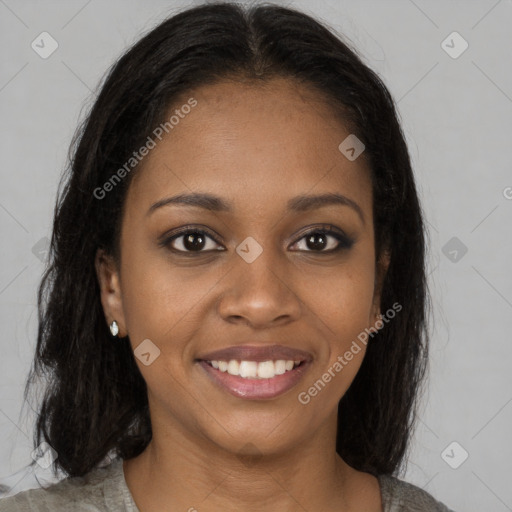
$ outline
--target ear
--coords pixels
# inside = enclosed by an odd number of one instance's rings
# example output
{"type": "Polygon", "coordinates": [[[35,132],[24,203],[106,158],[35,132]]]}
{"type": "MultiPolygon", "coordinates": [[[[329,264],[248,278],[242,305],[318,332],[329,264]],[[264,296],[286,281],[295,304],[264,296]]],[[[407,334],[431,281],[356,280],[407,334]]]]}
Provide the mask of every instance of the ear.
{"type": "Polygon", "coordinates": [[[112,256],[108,255],[103,249],[98,249],[96,253],[95,262],[95,268],[100,287],[100,293],[102,305],[108,327],[114,319],[119,327],[119,337],[123,337],[127,335],[126,325],[122,302],[121,290],[120,285],[119,270],[112,256]]]}
{"type": "Polygon", "coordinates": [[[381,298],[383,286],[384,279],[387,273],[391,257],[389,249],[383,249],[376,265],[376,269],[374,289],[374,293],[372,311],[372,317],[374,322],[380,318],[381,311],[380,310],[381,298]]]}

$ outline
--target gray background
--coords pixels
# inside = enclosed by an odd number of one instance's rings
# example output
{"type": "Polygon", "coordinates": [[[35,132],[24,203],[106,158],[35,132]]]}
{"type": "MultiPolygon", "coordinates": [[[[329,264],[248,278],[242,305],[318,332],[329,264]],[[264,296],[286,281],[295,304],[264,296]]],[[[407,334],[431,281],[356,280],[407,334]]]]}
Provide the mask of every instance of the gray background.
{"type": "MultiPolygon", "coordinates": [[[[434,1],[417,0],[371,1],[302,0],[280,4],[298,7],[326,22],[353,42],[367,64],[381,75],[397,101],[429,226],[430,243],[429,278],[434,301],[430,378],[407,470],[403,478],[425,488],[456,511],[512,510],[512,446],[511,325],[512,315],[511,231],[512,210],[512,78],[511,53],[512,0],[434,1]],[[447,54],[441,43],[455,30],[468,42],[469,48],[456,59],[447,54]],[[470,455],[456,470],[449,466],[460,463],[463,449],[470,455]],[[442,453],[455,440],[458,444],[443,457],[442,453]]],[[[0,379],[0,478],[18,491],[37,485],[34,473],[23,468],[30,460],[33,414],[29,406],[22,409],[22,390],[33,354],[37,324],[36,289],[44,267],[35,245],[49,236],[58,181],[66,163],[66,152],[83,107],[90,104],[94,88],[113,61],[133,42],[169,14],[197,2],[159,1],[75,1],[49,2],[0,0],[0,105],[1,109],[0,224],[2,248],[0,255],[0,314],[1,336],[0,379]],[[60,46],[48,59],[42,59],[30,46],[42,31],[48,31],[60,46]]],[[[461,48],[460,41],[447,39],[454,52],[461,48]]],[[[38,467],[37,476],[44,480],[49,473],[38,467]]]]}

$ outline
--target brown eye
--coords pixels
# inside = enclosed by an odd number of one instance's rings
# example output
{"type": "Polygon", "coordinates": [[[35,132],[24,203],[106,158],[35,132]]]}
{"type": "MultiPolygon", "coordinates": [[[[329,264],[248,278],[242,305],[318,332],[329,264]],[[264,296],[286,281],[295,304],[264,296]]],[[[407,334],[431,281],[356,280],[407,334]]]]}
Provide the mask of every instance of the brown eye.
{"type": "Polygon", "coordinates": [[[193,229],[187,229],[171,236],[164,240],[161,245],[168,247],[174,252],[183,253],[194,253],[208,252],[214,250],[222,250],[217,248],[218,244],[214,238],[209,233],[202,229],[195,228],[193,229]]]}
{"type": "Polygon", "coordinates": [[[297,250],[303,250],[307,252],[330,253],[344,249],[348,249],[353,245],[353,241],[344,235],[335,231],[326,229],[315,229],[317,230],[311,231],[299,239],[295,244],[299,244],[303,239],[304,243],[297,250]]]}

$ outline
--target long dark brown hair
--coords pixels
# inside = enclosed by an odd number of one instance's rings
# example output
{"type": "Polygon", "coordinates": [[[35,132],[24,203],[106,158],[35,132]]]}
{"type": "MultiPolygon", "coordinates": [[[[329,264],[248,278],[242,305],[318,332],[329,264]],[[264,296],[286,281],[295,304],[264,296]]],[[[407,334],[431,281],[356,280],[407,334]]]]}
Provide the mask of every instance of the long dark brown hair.
{"type": "Polygon", "coordinates": [[[38,290],[39,324],[36,353],[25,391],[25,399],[34,385],[43,390],[34,437],[35,447],[45,440],[59,454],[51,469],[80,477],[101,464],[107,456],[135,457],[145,449],[152,437],[146,385],[136,364],[129,339],[113,343],[100,301],[100,291],[94,263],[98,247],[119,257],[119,235],[126,192],[137,167],[100,200],[94,194],[143,144],[165,117],[171,105],[193,88],[226,79],[267,81],[274,77],[286,77],[315,88],[366,147],[364,155],[371,169],[376,258],[387,248],[392,256],[383,284],[381,311],[385,312],[398,302],[403,308],[370,342],[356,378],[339,403],[336,452],[352,467],[375,475],[397,473],[406,457],[427,361],[429,300],[425,271],[426,234],[407,148],[392,97],[378,75],[366,66],[353,48],[322,23],[299,11],[268,4],[247,8],[231,3],[217,3],[191,8],[165,20],[136,43],[110,69],[84,122],[79,127],[70,148],[70,163],[62,181],[55,210],[48,264],[38,290]]]}

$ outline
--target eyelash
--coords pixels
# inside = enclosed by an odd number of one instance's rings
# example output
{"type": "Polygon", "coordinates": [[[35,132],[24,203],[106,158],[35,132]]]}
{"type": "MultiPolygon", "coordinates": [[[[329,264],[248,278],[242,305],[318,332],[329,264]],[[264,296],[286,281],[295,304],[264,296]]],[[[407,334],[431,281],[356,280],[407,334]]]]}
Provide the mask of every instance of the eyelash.
{"type": "MultiPolygon", "coordinates": [[[[166,247],[174,253],[182,255],[193,255],[202,254],[216,251],[208,250],[191,251],[175,249],[170,246],[173,241],[181,237],[191,234],[199,234],[207,237],[213,240],[216,244],[221,245],[210,231],[203,228],[189,226],[185,226],[170,236],[163,239],[159,244],[162,247],[166,247]]],[[[324,250],[317,251],[313,250],[297,251],[320,254],[333,254],[341,251],[350,249],[355,242],[340,232],[333,230],[329,224],[324,226],[316,227],[303,234],[294,244],[302,240],[306,237],[313,234],[322,234],[334,237],[339,243],[337,247],[326,251],[324,250]]]]}

